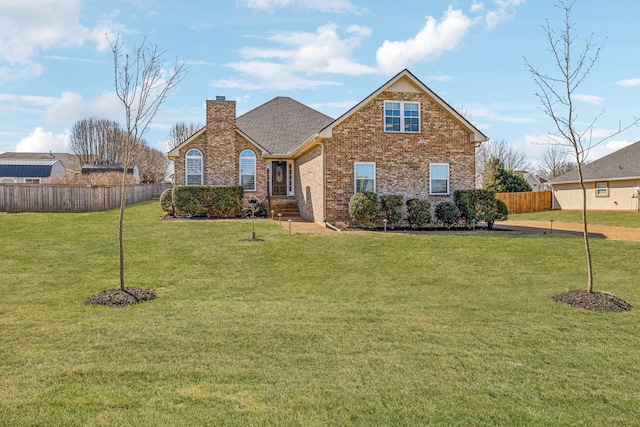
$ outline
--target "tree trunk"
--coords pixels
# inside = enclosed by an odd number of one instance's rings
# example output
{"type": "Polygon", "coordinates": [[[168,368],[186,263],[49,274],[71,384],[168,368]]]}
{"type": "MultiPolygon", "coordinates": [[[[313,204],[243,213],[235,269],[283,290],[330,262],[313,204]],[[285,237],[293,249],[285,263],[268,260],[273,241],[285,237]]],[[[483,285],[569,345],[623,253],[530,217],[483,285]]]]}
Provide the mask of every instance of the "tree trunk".
{"type": "Polygon", "coordinates": [[[123,176],[121,190],[121,195],[119,217],[118,233],[119,243],[119,270],[120,288],[123,292],[125,290],[124,269],[124,255],[123,232],[123,224],[124,214],[126,202],[126,193],[127,187],[126,183],[127,175],[127,171],[128,165],[124,165],[123,176]]]}
{"type": "Polygon", "coordinates": [[[592,294],[593,290],[593,273],[592,262],[589,238],[588,230],[587,217],[587,208],[586,187],[583,180],[581,163],[578,161],[578,171],[582,194],[582,211],[583,233],[587,262],[588,281],[587,288],[587,292],[592,294]]]}

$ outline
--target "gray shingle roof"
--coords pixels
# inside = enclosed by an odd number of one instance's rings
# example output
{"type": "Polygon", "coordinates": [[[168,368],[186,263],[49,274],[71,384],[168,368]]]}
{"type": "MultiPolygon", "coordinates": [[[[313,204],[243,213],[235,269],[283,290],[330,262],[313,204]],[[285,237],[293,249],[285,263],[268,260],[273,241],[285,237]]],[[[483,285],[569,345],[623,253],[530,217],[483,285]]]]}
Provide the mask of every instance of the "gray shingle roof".
{"type": "MultiPolygon", "coordinates": [[[[640,177],[640,141],[637,142],[590,163],[583,165],[582,169],[583,173],[583,178],[585,181],[608,180],[618,180],[628,178],[635,178],[640,177]]],[[[549,181],[550,184],[570,183],[579,182],[578,173],[576,169],[549,181]]]]}
{"type": "Polygon", "coordinates": [[[309,138],[334,121],[333,119],[288,97],[277,97],[238,117],[236,123],[237,128],[266,150],[271,154],[289,155],[293,152],[309,138]]]}

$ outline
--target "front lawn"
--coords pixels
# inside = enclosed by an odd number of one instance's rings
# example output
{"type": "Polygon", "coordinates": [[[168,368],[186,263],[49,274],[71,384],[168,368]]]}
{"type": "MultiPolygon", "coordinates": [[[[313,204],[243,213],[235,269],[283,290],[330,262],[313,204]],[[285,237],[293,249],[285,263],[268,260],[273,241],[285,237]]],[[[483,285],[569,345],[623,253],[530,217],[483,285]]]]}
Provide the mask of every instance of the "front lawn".
{"type": "MultiPolygon", "coordinates": [[[[255,227],[261,242],[252,242],[250,221],[161,221],[158,201],[135,204],[127,209],[125,231],[127,285],[157,290],[158,299],[121,309],[83,305],[85,298],[118,284],[117,211],[82,214],[0,214],[0,238],[3,243],[0,283],[0,425],[23,426],[44,425],[138,426],[183,425],[319,425],[485,425],[636,425],[640,415],[640,342],[638,308],[626,313],[602,313],[570,308],[551,300],[557,292],[587,286],[582,239],[558,234],[523,235],[482,231],[475,234],[338,233],[327,235],[291,235],[274,221],[258,220],[255,227]]],[[[592,239],[596,290],[609,291],[637,306],[640,302],[637,274],[640,244],[592,239]]]]}
{"type": "MultiPolygon", "coordinates": [[[[587,223],[592,224],[638,228],[640,226],[640,212],[622,212],[600,211],[587,212],[587,223]]],[[[509,214],[509,220],[535,220],[548,222],[552,219],[559,222],[582,223],[582,211],[553,210],[541,212],[517,214],[509,214]]]]}

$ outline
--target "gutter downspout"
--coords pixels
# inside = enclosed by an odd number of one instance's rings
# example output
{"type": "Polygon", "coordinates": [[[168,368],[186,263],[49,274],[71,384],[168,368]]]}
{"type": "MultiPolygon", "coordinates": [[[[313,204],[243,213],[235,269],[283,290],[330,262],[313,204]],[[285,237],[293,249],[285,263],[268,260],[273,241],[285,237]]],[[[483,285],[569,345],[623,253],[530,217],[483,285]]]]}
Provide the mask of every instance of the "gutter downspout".
{"type": "Polygon", "coordinates": [[[332,230],[340,232],[341,230],[339,228],[332,224],[326,221],[326,219],[323,220],[323,221],[326,227],[332,229],[332,230]]]}

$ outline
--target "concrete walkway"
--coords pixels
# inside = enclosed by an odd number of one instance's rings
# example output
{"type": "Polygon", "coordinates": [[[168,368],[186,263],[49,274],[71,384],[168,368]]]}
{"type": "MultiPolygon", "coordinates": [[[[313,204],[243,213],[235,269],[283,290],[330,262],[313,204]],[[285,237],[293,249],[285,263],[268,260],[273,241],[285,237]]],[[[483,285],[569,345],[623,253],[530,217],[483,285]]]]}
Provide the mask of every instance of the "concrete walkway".
{"type": "Polygon", "coordinates": [[[298,216],[279,220],[274,218],[274,221],[279,222],[281,226],[287,230],[288,232],[290,229],[292,234],[334,234],[338,233],[338,232],[327,227],[323,224],[319,224],[308,221],[298,216]],[[288,219],[291,219],[291,223],[289,223],[288,219]]]}

